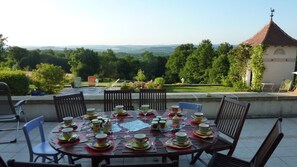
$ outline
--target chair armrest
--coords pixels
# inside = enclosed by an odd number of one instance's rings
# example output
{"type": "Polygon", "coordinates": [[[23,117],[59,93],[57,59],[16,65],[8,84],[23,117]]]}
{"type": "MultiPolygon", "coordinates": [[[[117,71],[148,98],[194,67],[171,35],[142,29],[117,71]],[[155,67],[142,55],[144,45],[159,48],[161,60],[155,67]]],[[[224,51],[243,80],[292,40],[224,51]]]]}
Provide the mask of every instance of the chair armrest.
{"type": "Polygon", "coordinates": [[[14,106],[16,110],[16,114],[19,115],[23,114],[24,115],[25,114],[22,106],[25,104],[25,100],[21,100],[17,102],[14,106]]]}
{"type": "Polygon", "coordinates": [[[16,108],[22,106],[20,105],[24,105],[25,101],[26,100],[21,100],[17,102],[14,106],[16,108]]]}

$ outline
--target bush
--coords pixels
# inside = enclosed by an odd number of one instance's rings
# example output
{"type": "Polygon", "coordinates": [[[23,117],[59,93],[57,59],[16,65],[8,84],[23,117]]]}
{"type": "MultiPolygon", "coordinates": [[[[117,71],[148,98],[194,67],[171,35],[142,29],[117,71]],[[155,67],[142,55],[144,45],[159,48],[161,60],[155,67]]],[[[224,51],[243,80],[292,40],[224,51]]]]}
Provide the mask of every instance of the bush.
{"type": "Polygon", "coordinates": [[[17,71],[3,70],[4,71],[0,71],[0,81],[3,82],[7,83],[10,89],[11,95],[27,95],[29,91],[29,79],[25,74],[25,73],[21,71],[17,71]]]}
{"type": "Polygon", "coordinates": [[[36,70],[34,70],[32,75],[32,79],[35,85],[38,89],[38,90],[43,91],[49,94],[57,93],[61,90],[63,89],[65,81],[65,77],[64,79],[65,74],[63,70],[60,66],[57,66],[49,64],[42,63],[35,66],[37,67],[36,70]]]}
{"type": "Polygon", "coordinates": [[[165,83],[165,79],[161,77],[157,77],[156,79],[155,77],[154,83],[156,84],[158,89],[162,89],[163,88],[165,83]]]}

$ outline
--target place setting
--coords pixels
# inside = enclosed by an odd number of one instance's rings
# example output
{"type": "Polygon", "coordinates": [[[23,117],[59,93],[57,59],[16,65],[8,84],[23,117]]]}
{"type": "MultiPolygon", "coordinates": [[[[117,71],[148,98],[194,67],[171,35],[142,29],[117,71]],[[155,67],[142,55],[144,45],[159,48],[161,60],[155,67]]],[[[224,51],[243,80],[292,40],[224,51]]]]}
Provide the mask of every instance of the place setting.
{"type": "Polygon", "coordinates": [[[197,126],[201,123],[209,123],[209,120],[203,115],[205,114],[201,112],[198,112],[194,113],[194,115],[191,115],[191,118],[193,119],[189,120],[188,120],[190,124],[190,125],[195,126],[197,126]]]}
{"type": "MultiPolygon", "coordinates": [[[[174,136],[175,137],[172,137],[168,139],[162,141],[163,143],[166,147],[167,148],[169,147],[175,149],[188,149],[192,147],[192,143],[188,136],[186,132],[176,132],[174,136]]],[[[169,152],[170,150],[169,148],[169,150],[167,149],[169,152]]]]}
{"type": "Polygon", "coordinates": [[[91,143],[86,143],[87,146],[93,150],[98,151],[104,151],[109,149],[113,147],[113,141],[109,139],[107,134],[103,133],[98,133],[100,134],[96,134],[95,138],[96,140],[91,143]]]}
{"type": "Polygon", "coordinates": [[[168,112],[168,116],[172,117],[173,116],[179,116],[179,117],[184,115],[180,109],[178,105],[172,105],[169,110],[168,112]]]}
{"type": "Polygon", "coordinates": [[[88,108],[85,115],[82,116],[84,119],[89,120],[95,119],[99,116],[101,116],[101,114],[95,111],[97,110],[94,108],[88,108]]]}
{"type": "Polygon", "coordinates": [[[193,131],[193,135],[197,137],[205,139],[209,139],[214,137],[214,131],[213,133],[211,126],[210,128],[209,124],[204,123],[200,123],[198,127],[198,129],[196,129],[193,131]]]}
{"type": "Polygon", "coordinates": [[[139,115],[144,116],[145,116],[145,117],[150,115],[154,116],[156,111],[157,110],[151,109],[150,110],[150,105],[146,104],[142,105],[141,105],[140,109],[138,109],[139,113],[139,115]]]}
{"type": "Polygon", "coordinates": [[[81,125],[79,126],[77,125],[79,124],[73,121],[73,117],[69,116],[63,118],[63,122],[60,123],[60,126],[58,126],[50,132],[54,133],[58,133],[62,132],[63,129],[68,128],[72,128],[74,132],[75,131],[80,131],[81,127],[81,125]]]}
{"type": "Polygon", "coordinates": [[[62,134],[58,136],[58,139],[59,143],[63,144],[67,143],[71,143],[75,142],[79,140],[79,135],[75,133],[73,133],[73,128],[69,127],[70,128],[65,128],[61,130],[62,132],[62,134]]]}
{"type": "Polygon", "coordinates": [[[122,105],[116,105],[113,112],[112,111],[112,116],[117,119],[120,118],[124,118],[130,116],[131,116],[125,109],[124,111],[124,106],[122,105]]]}
{"type": "Polygon", "coordinates": [[[154,140],[152,141],[144,134],[140,133],[142,134],[135,134],[132,139],[129,140],[125,143],[124,144],[125,148],[127,148],[127,149],[123,149],[123,152],[132,152],[137,151],[152,152],[156,152],[156,148],[154,146],[154,140]]]}

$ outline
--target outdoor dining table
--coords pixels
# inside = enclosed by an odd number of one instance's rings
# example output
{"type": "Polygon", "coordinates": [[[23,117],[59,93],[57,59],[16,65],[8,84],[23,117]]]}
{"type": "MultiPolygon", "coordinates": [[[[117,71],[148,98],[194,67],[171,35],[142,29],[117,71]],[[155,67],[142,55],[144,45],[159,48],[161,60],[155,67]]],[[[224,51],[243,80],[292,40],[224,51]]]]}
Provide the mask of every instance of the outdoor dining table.
{"type": "Polygon", "coordinates": [[[193,135],[193,130],[198,126],[191,122],[191,117],[186,117],[189,119],[184,119],[181,117],[182,122],[181,128],[174,128],[168,127],[163,131],[151,129],[150,125],[152,119],[158,115],[161,115],[169,120],[173,118],[168,113],[170,111],[155,111],[153,114],[144,116],[137,111],[127,111],[127,116],[117,116],[117,119],[113,118],[115,117],[112,112],[99,112],[100,116],[109,118],[113,121],[112,124],[113,131],[109,138],[112,142],[112,147],[106,150],[98,151],[92,149],[88,145],[96,140],[90,127],[90,121],[84,118],[84,116],[73,119],[77,127],[73,132],[79,135],[79,140],[69,143],[68,142],[64,143],[59,142],[58,138],[61,134],[61,129],[62,123],[58,123],[51,131],[48,137],[50,145],[57,151],[66,155],[82,158],[90,158],[91,160],[92,167],[98,167],[100,162],[106,159],[117,158],[140,157],[162,157],[162,161],[166,161],[166,157],[167,157],[173,160],[178,160],[180,155],[192,154],[210,147],[214,141],[216,137],[205,139],[200,138],[193,135]],[[165,143],[169,138],[174,138],[177,131],[183,131],[187,133],[192,144],[190,147],[184,148],[177,148],[166,146],[165,143]],[[126,143],[132,140],[134,134],[138,134],[143,133],[148,136],[151,147],[146,150],[134,150],[126,147],[126,143]],[[128,124],[130,124],[130,128],[127,127],[128,124]]]}

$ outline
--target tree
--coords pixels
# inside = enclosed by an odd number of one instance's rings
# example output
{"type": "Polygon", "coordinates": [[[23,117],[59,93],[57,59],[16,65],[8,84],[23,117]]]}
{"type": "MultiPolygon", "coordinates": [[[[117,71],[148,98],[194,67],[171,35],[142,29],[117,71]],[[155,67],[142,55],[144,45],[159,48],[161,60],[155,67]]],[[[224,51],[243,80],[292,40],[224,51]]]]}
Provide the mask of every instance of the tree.
{"type": "Polygon", "coordinates": [[[88,76],[93,75],[97,73],[99,69],[99,58],[96,52],[93,51],[93,50],[81,48],[77,48],[75,51],[70,54],[69,63],[71,67],[71,71],[75,76],[79,76],[83,79],[86,80],[88,76]]]}
{"type": "Polygon", "coordinates": [[[33,70],[32,76],[32,80],[33,80],[35,85],[41,90],[46,92],[47,93],[51,94],[54,93],[58,93],[64,86],[64,78],[65,74],[61,67],[59,66],[53,66],[55,65],[41,63],[37,65],[35,70],[33,70]]]}
{"type": "Polygon", "coordinates": [[[117,59],[114,53],[111,49],[109,49],[105,52],[103,52],[99,54],[100,64],[98,75],[99,77],[104,78],[108,78],[108,79],[112,78],[116,78],[118,76],[117,73],[117,59]]]}
{"type": "Polygon", "coordinates": [[[136,75],[135,78],[137,81],[145,81],[146,79],[146,77],[143,70],[139,69],[137,73],[137,77],[136,75]]]}
{"type": "Polygon", "coordinates": [[[26,58],[29,56],[29,51],[27,49],[15,46],[11,47],[10,46],[7,50],[6,63],[9,67],[16,67],[18,69],[20,68],[19,64],[20,64],[21,59],[26,58]]]}
{"type": "Polygon", "coordinates": [[[180,74],[180,78],[185,78],[185,81],[191,83],[207,83],[208,79],[208,71],[211,67],[212,61],[215,56],[215,53],[212,44],[210,40],[203,40],[198,46],[196,50],[193,53],[193,54],[188,57],[184,67],[181,73],[180,74]]]}
{"type": "Polygon", "coordinates": [[[209,83],[215,84],[219,84],[221,83],[223,78],[225,78],[228,74],[229,69],[230,65],[230,63],[228,59],[228,56],[224,54],[221,54],[221,55],[214,59],[212,65],[212,67],[209,72],[209,83]]]}
{"type": "Polygon", "coordinates": [[[166,64],[166,70],[165,74],[166,80],[169,84],[170,83],[178,82],[181,74],[181,72],[185,65],[187,58],[192,54],[195,49],[194,45],[192,44],[182,44],[175,48],[174,52],[171,54],[166,64]]]}
{"type": "Polygon", "coordinates": [[[7,42],[7,37],[3,37],[2,33],[1,35],[0,33],[0,62],[4,61],[5,47],[4,49],[5,45],[6,40],[7,42]]]}

